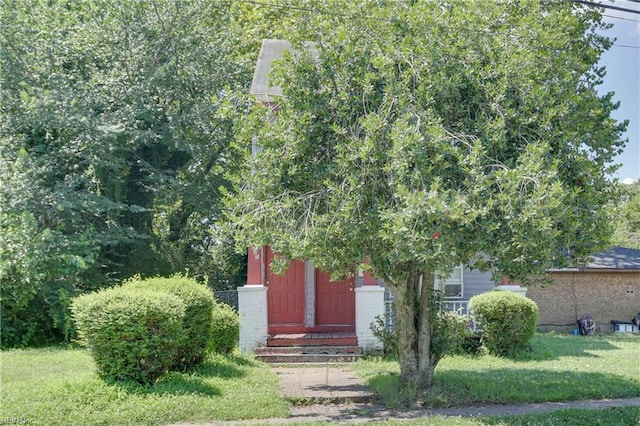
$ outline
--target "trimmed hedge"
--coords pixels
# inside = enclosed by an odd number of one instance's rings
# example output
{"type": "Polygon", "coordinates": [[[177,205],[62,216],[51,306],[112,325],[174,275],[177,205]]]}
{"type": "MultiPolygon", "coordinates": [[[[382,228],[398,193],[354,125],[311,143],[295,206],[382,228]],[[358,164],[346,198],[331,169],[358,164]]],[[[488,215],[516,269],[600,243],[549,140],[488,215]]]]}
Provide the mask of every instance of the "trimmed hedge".
{"type": "Polygon", "coordinates": [[[220,353],[231,353],[237,345],[239,338],[239,315],[232,307],[224,303],[217,303],[213,309],[211,337],[210,342],[210,350],[220,353]]]}
{"type": "Polygon", "coordinates": [[[170,369],[177,355],[176,342],[182,338],[185,313],[184,303],[177,297],[166,293],[146,290],[116,287],[76,297],[71,304],[72,317],[76,325],[81,341],[88,346],[97,365],[99,374],[104,378],[119,381],[133,381],[143,384],[150,384],[170,369]]]}
{"type": "Polygon", "coordinates": [[[172,367],[179,370],[187,369],[199,364],[206,358],[212,327],[213,310],[216,304],[212,291],[204,285],[198,283],[193,279],[178,274],[167,278],[160,277],[144,279],[135,278],[124,283],[125,288],[158,291],[168,293],[181,299],[185,306],[185,313],[183,325],[184,333],[178,343],[178,354],[172,367]]]}
{"type": "Polygon", "coordinates": [[[490,353],[497,355],[510,355],[527,348],[536,331],[536,325],[538,317],[538,307],[534,301],[515,293],[506,291],[493,291],[473,296],[469,302],[469,308],[482,327],[484,332],[483,343],[490,353]]]}

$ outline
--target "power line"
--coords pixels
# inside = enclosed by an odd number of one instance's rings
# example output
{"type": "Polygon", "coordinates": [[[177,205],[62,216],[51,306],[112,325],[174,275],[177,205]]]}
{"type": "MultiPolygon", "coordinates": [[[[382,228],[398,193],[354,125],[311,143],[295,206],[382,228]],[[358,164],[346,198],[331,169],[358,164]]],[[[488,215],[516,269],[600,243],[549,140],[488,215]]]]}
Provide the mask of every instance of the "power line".
{"type": "Polygon", "coordinates": [[[629,45],[619,44],[614,44],[611,46],[618,47],[627,48],[631,48],[640,49],[640,46],[629,45]]]}
{"type": "Polygon", "coordinates": [[[640,10],[631,9],[622,7],[605,4],[599,3],[595,3],[590,1],[582,0],[569,0],[573,3],[584,4],[584,5],[593,6],[599,8],[615,10],[626,12],[638,15],[640,15],[640,10]]]}
{"type": "MultiPolygon", "coordinates": [[[[622,17],[611,15],[605,14],[603,14],[601,15],[609,18],[621,20],[633,22],[640,23],[640,20],[636,20],[622,17]]],[[[640,0],[638,0],[639,1],[640,3],[640,0]]]]}

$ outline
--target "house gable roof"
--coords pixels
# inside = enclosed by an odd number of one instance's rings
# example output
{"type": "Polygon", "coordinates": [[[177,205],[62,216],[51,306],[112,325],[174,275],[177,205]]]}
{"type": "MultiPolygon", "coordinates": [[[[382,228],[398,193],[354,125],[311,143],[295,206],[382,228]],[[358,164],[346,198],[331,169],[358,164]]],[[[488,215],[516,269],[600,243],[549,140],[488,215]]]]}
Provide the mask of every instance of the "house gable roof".
{"type": "Polygon", "coordinates": [[[282,88],[269,85],[268,76],[272,68],[271,65],[273,60],[281,59],[284,51],[291,48],[291,44],[287,41],[281,40],[266,39],[263,40],[253,77],[250,92],[258,101],[265,102],[272,102],[274,97],[282,96],[282,88]]]}
{"type": "MultiPolygon", "coordinates": [[[[250,90],[250,94],[254,96],[258,101],[269,103],[275,101],[275,98],[283,96],[283,92],[281,87],[269,84],[269,74],[272,69],[272,61],[282,59],[283,52],[292,48],[291,43],[285,40],[269,39],[263,39],[261,48],[254,73],[250,90]]],[[[319,54],[315,42],[306,42],[301,46],[316,60],[318,60],[319,54]]]]}

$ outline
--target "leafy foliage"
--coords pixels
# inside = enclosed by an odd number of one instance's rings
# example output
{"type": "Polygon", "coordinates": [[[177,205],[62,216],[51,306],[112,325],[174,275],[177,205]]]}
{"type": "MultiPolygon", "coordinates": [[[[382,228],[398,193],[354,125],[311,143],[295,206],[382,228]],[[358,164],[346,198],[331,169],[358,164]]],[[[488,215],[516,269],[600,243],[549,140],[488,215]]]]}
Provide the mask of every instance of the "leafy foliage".
{"type": "Polygon", "coordinates": [[[179,354],[179,348],[183,338],[183,323],[185,319],[185,305],[177,296],[164,292],[122,287],[114,287],[93,293],[80,296],[74,299],[71,307],[74,319],[81,339],[90,349],[101,376],[108,380],[121,381],[132,381],[144,384],[151,384],[174,365],[179,354]]]}
{"type": "Polygon", "coordinates": [[[397,359],[398,353],[398,340],[397,333],[387,327],[384,317],[378,315],[370,325],[370,329],[375,337],[382,343],[384,354],[397,359]]]}
{"type": "Polygon", "coordinates": [[[239,315],[232,307],[224,303],[216,303],[213,309],[212,318],[211,335],[209,345],[209,349],[216,353],[229,354],[236,348],[239,340],[239,315]]]}
{"type": "Polygon", "coordinates": [[[193,367],[199,364],[205,359],[208,347],[209,339],[212,332],[212,324],[213,310],[216,304],[213,294],[206,285],[197,283],[194,279],[178,275],[165,278],[159,277],[143,279],[135,278],[124,283],[122,287],[136,291],[146,291],[163,292],[179,298],[185,306],[185,312],[181,336],[173,343],[177,346],[177,352],[172,368],[181,370],[193,367]]]}
{"type": "Polygon", "coordinates": [[[247,60],[236,55],[228,3],[198,1],[180,4],[166,0],[150,2],[100,0],[91,2],[27,0],[5,0],[0,19],[0,88],[2,119],[0,123],[0,278],[3,289],[2,347],[26,345],[73,334],[68,328],[68,297],[106,286],[135,274],[154,275],[188,270],[192,276],[228,287],[241,278],[241,256],[228,256],[228,242],[210,235],[220,214],[221,188],[230,186],[225,175],[237,168],[238,157],[231,146],[236,110],[243,105],[232,94],[249,80],[247,60]],[[226,251],[214,259],[209,252],[226,251]]]}
{"type": "Polygon", "coordinates": [[[439,312],[434,321],[434,338],[432,351],[439,360],[448,355],[459,355],[467,353],[474,353],[469,343],[473,337],[473,332],[470,327],[469,321],[466,315],[462,315],[451,311],[439,312]]]}
{"type": "Polygon", "coordinates": [[[483,330],[483,341],[486,348],[495,355],[512,355],[527,348],[536,331],[536,327],[538,316],[538,308],[534,301],[512,292],[504,291],[494,291],[473,296],[469,302],[469,309],[474,313],[474,317],[478,320],[483,330]]]}
{"type": "Polygon", "coordinates": [[[617,216],[614,239],[615,244],[623,247],[640,249],[640,181],[624,187],[622,189],[624,193],[622,203],[614,208],[617,212],[617,216]]]}
{"type": "MultiPolygon", "coordinates": [[[[436,364],[444,357],[448,355],[472,354],[477,353],[478,349],[474,343],[476,337],[470,327],[468,319],[465,315],[461,315],[455,312],[443,311],[436,314],[434,322],[434,333],[433,352],[437,359],[436,364]]],[[[384,350],[384,354],[396,358],[398,357],[398,333],[386,327],[385,320],[380,316],[376,316],[375,321],[369,326],[375,337],[383,343],[384,350]]]]}
{"type": "Polygon", "coordinates": [[[606,203],[617,195],[608,174],[616,168],[611,163],[624,144],[620,137],[626,123],[618,123],[609,116],[616,107],[611,94],[599,97],[596,88],[605,72],[596,63],[611,42],[594,31],[603,27],[598,11],[572,3],[554,2],[495,3],[451,2],[434,7],[431,2],[341,2],[292,10],[300,24],[288,37],[295,47],[273,66],[272,80],[284,90],[276,105],[255,105],[238,139],[248,148],[252,142],[260,149],[242,177],[242,188],[232,200],[231,220],[241,247],[268,245],[287,259],[308,259],[337,278],[361,267],[384,279],[396,299],[402,383],[429,387],[434,367],[432,288],[419,285],[437,275],[447,276],[453,267],[462,264],[526,282],[549,266],[567,264],[566,252],[580,259],[610,243],[611,222],[606,203]],[[315,42],[312,55],[306,42],[315,42]]]}

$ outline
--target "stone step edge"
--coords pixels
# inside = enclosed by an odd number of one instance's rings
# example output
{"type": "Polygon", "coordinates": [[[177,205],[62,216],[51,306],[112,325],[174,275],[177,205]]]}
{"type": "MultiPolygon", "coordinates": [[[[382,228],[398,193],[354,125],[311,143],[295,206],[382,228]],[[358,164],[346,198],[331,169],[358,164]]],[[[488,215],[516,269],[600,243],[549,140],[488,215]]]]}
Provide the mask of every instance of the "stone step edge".
{"type": "Polygon", "coordinates": [[[357,338],[353,337],[346,337],[344,338],[335,338],[313,339],[293,339],[271,338],[267,338],[267,347],[279,347],[302,346],[357,346],[357,338]]]}
{"type": "Polygon", "coordinates": [[[258,347],[253,351],[257,354],[333,354],[362,354],[363,350],[359,346],[353,345],[341,345],[337,346],[274,346],[258,347]]]}
{"type": "Polygon", "coordinates": [[[293,364],[294,363],[312,363],[335,362],[353,362],[360,358],[362,354],[352,354],[261,354],[263,355],[256,354],[256,358],[264,362],[271,363],[293,364]]]}

